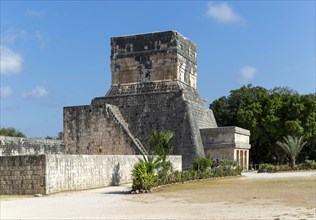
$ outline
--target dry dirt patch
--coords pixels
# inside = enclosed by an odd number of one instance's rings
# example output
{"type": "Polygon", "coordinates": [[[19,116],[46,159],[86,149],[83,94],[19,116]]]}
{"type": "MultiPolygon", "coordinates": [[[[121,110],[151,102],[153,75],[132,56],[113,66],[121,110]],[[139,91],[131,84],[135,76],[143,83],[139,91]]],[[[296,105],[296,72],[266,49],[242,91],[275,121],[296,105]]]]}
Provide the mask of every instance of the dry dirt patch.
{"type": "Polygon", "coordinates": [[[254,202],[257,200],[269,200],[286,205],[300,206],[308,208],[312,208],[315,207],[315,176],[310,176],[308,177],[278,178],[268,179],[252,179],[244,177],[234,178],[221,178],[213,180],[208,180],[191,183],[171,185],[173,186],[160,189],[159,192],[155,192],[152,196],[156,196],[168,198],[170,197],[177,198],[182,198],[192,203],[214,203],[218,202],[245,203],[254,202]]]}

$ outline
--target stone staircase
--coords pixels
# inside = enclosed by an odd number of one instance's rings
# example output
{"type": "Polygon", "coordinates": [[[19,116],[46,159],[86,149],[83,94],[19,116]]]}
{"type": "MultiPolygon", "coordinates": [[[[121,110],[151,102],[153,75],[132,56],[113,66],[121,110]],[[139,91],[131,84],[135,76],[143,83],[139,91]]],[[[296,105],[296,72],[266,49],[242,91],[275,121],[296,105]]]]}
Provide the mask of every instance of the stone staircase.
{"type": "Polygon", "coordinates": [[[109,116],[118,124],[122,127],[122,128],[127,134],[130,137],[134,144],[142,155],[148,155],[148,152],[139,140],[140,139],[135,138],[133,134],[131,132],[128,127],[128,125],[124,119],[120,111],[116,106],[108,104],[106,104],[106,111],[109,116]]]}

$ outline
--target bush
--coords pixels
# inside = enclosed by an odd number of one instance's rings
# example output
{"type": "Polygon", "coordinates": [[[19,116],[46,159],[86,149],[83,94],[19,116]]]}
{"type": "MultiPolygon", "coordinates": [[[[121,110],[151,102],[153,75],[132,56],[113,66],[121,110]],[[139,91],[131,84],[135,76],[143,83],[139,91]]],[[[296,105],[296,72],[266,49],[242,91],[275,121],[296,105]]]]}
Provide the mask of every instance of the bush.
{"type": "Polygon", "coordinates": [[[301,165],[306,169],[311,170],[312,169],[316,169],[316,162],[313,160],[305,160],[304,164],[301,165]]]}
{"type": "Polygon", "coordinates": [[[166,161],[167,163],[163,165],[155,160],[154,157],[148,157],[146,160],[138,162],[134,167],[132,171],[133,183],[132,187],[134,192],[138,191],[142,192],[146,192],[156,186],[188,181],[228,176],[234,176],[241,175],[242,170],[238,167],[236,162],[232,161],[224,161],[218,166],[213,169],[207,169],[211,164],[207,158],[198,158],[195,161],[196,167],[199,166],[198,169],[194,169],[179,171],[171,172],[169,168],[170,162],[166,161]]]}
{"type": "Polygon", "coordinates": [[[221,160],[223,161],[219,161],[219,165],[224,166],[228,166],[232,168],[233,167],[237,167],[238,165],[238,161],[232,160],[221,160]]]}
{"type": "Polygon", "coordinates": [[[152,164],[149,163],[145,161],[141,161],[134,165],[132,172],[133,183],[132,185],[133,191],[140,190],[150,190],[153,186],[157,185],[157,180],[156,176],[155,176],[152,168],[152,164]]]}
{"type": "Polygon", "coordinates": [[[169,177],[173,170],[172,163],[170,161],[166,160],[159,163],[157,168],[158,184],[161,185],[165,184],[170,181],[169,180],[170,177],[169,177]]]}
{"type": "Polygon", "coordinates": [[[286,164],[282,164],[284,165],[276,165],[275,168],[276,171],[274,172],[283,171],[291,171],[292,170],[290,166],[286,164]]]}
{"type": "MultiPolygon", "coordinates": [[[[259,167],[258,173],[265,172],[271,173],[276,172],[292,171],[293,170],[291,166],[287,164],[277,165],[265,164],[261,164],[259,167]]],[[[306,163],[300,164],[299,164],[296,166],[295,166],[294,170],[303,170],[316,169],[316,164],[314,161],[310,161],[308,160],[304,162],[306,163]]]]}
{"type": "Polygon", "coordinates": [[[260,164],[258,171],[258,173],[266,172],[270,173],[275,172],[277,172],[276,168],[274,168],[276,167],[270,164],[266,164],[266,163],[264,164],[260,164]]]}
{"type": "Polygon", "coordinates": [[[205,157],[198,157],[194,160],[193,165],[193,169],[196,170],[200,171],[204,171],[209,167],[212,165],[212,161],[209,159],[205,157]]]}

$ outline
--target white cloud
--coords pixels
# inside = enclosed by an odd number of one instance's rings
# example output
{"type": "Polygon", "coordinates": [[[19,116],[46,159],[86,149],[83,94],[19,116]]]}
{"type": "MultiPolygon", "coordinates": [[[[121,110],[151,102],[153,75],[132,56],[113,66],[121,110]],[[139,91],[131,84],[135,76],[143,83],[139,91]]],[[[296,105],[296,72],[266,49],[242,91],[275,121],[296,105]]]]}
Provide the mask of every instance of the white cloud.
{"type": "Polygon", "coordinates": [[[45,47],[48,41],[48,35],[44,33],[41,31],[37,30],[33,32],[28,31],[24,30],[20,30],[13,28],[11,28],[7,30],[1,32],[1,42],[6,45],[12,45],[16,42],[21,41],[23,41],[27,43],[30,41],[37,41],[39,44],[41,48],[45,47]]]}
{"type": "Polygon", "coordinates": [[[27,9],[25,13],[27,16],[32,17],[41,17],[45,15],[46,13],[46,11],[42,10],[36,11],[38,10],[35,10],[27,9]]]}
{"type": "Polygon", "coordinates": [[[22,67],[23,60],[20,54],[15,52],[8,48],[3,46],[1,46],[0,49],[0,71],[1,75],[6,75],[15,74],[21,71],[22,67]]]}
{"type": "Polygon", "coordinates": [[[2,30],[1,33],[1,42],[5,44],[12,44],[16,42],[18,40],[26,40],[30,37],[28,37],[28,32],[24,30],[19,30],[12,27],[6,30],[2,30]]]}
{"type": "Polygon", "coordinates": [[[5,98],[10,97],[13,93],[13,91],[11,87],[5,86],[7,87],[0,87],[0,96],[1,98],[5,98]]]}
{"type": "Polygon", "coordinates": [[[38,31],[35,32],[35,37],[38,41],[40,45],[41,49],[42,48],[46,46],[46,42],[47,38],[42,32],[38,31]]]}
{"type": "Polygon", "coordinates": [[[208,4],[208,8],[207,15],[212,18],[216,20],[217,22],[226,24],[231,23],[236,23],[243,24],[245,23],[245,19],[241,17],[238,13],[234,12],[230,5],[225,2],[218,3],[212,2],[208,4]]]}
{"type": "Polygon", "coordinates": [[[241,76],[240,77],[240,83],[245,84],[250,83],[254,78],[257,72],[257,69],[253,67],[249,66],[247,66],[243,67],[240,71],[241,76]]]}
{"type": "Polygon", "coordinates": [[[36,86],[32,91],[28,92],[22,92],[22,98],[43,98],[48,96],[48,92],[45,87],[44,85],[38,85],[40,86],[36,86]]]}

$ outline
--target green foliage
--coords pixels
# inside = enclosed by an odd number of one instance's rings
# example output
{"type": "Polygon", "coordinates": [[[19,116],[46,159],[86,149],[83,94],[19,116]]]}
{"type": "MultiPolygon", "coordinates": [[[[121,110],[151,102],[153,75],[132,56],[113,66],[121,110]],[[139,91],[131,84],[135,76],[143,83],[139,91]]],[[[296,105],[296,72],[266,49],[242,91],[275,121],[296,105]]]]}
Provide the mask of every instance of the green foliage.
{"type": "Polygon", "coordinates": [[[316,162],[313,160],[305,160],[305,162],[302,166],[302,168],[309,170],[311,170],[316,169],[316,162]]]}
{"type": "Polygon", "coordinates": [[[195,170],[202,171],[202,172],[206,170],[206,169],[212,165],[212,161],[211,160],[207,158],[202,156],[203,157],[198,157],[194,160],[193,165],[193,169],[195,170]]]}
{"type": "Polygon", "coordinates": [[[288,137],[284,137],[284,142],[277,142],[277,145],[279,145],[285,153],[289,155],[291,159],[292,163],[291,165],[293,170],[294,168],[295,170],[295,161],[297,156],[302,149],[306,144],[308,142],[303,142],[303,137],[299,137],[286,136],[288,137]]]}
{"type": "Polygon", "coordinates": [[[238,161],[234,160],[221,160],[223,161],[219,161],[219,165],[231,168],[237,167],[239,165],[238,161]]]}
{"type": "MultiPolygon", "coordinates": [[[[258,173],[266,172],[269,173],[282,172],[287,171],[291,171],[293,170],[291,166],[287,164],[276,165],[266,164],[260,164],[259,168],[258,173]]],[[[316,162],[313,160],[305,160],[305,162],[297,165],[295,168],[295,170],[315,170],[316,168],[316,162]]]]}
{"type": "Polygon", "coordinates": [[[62,140],[63,138],[63,132],[59,132],[58,131],[57,136],[46,136],[45,139],[50,140],[62,140]]]}
{"type": "Polygon", "coordinates": [[[170,131],[168,130],[164,130],[162,131],[154,131],[149,137],[149,139],[150,153],[158,156],[157,172],[158,180],[159,184],[164,184],[168,181],[168,177],[170,173],[171,173],[173,169],[172,164],[171,162],[167,160],[168,157],[171,153],[173,149],[172,144],[171,146],[170,142],[174,134],[170,131]]]}
{"type": "Polygon", "coordinates": [[[260,164],[258,171],[258,173],[266,172],[271,173],[277,172],[277,170],[275,166],[270,164],[264,163],[265,164],[260,164]]]}
{"type": "Polygon", "coordinates": [[[135,164],[133,168],[132,173],[133,182],[132,187],[134,191],[137,190],[149,190],[154,186],[156,182],[156,178],[154,174],[154,165],[149,162],[143,161],[141,161],[136,164],[135,164]]]}
{"type": "Polygon", "coordinates": [[[204,171],[198,170],[188,170],[178,171],[172,172],[169,176],[168,181],[165,183],[168,184],[180,182],[184,182],[196,180],[204,179],[221,177],[228,176],[234,176],[241,175],[241,169],[234,167],[236,168],[228,168],[219,166],[214,169],[205,169],[204,171]]]}
{"type": "Polygon", "coordinates": [[[173,133],[169,131],[155,131],[150,135],[149,140],[150,149],[149,150],[149,155],[143,155],[143,158],[139,158],[139,162],[135,164],[132,170],[132,177],[133,181],[132,188],[133,192],[146,192],[151,190],[155,186],[201,179],[226,176],[231,176],[240,175],[242,170],[237,165],[237,161],[221,161],[219,166],[213,170],[208,168],[212,165],[212,161],[205,157],[198,157],[194,162],[194,170],[185,170],[181,172],[177,171],[173,172],[172,163],[168,159],[169,154],[172,152],[172,147],[170,141],[173,136],[173,133]]]}
{"type": "Polygon", "coordinates": [[[221,126],[237,126],[242,127],[251,131],[250,144],[251,144],[250,155],[250,160],[254,163],[260,163],[264,162],[273,163],[283,163],[286,155],[278,146],[276,142],[282,139],[282,137],[289,135],[296,136],[304,136],[307,142],[306,147],[304,147],[298,158],[299,161],[303,161],[306,159],[316,159],[316,151],[315,147],[316,143],[316,98],[314,94],[306,95],[301,95],[294,91],[288,88],[280,87],[270,90],[260,87],[255,87],[248,85],[231,91],[229,96],[221,97],[213,102],[210,107],[213,111],[218,124],[221,126]]]}
{"type": "Polygon", "coordinates": [[[169,160],[165,161],[160,162],[160,163],[157,170],[158,183],[159,185],[163,185],[167,183],[169,180],[169,175],[172,173],[173,169],[172,164],[169,160]]]}
{"type": "Polygon", "coordinates": [[[133,185],[132,187],[134,191],[139,190],[150,190],[154,185],[161,184],[166,184],[168,181],[168,177],[173,170],[171,161],[167,160],[169,155],[172,151],[172,147],[170,141],[173,136],[173,132],[167,131],[155,131],[150,135],[149,140],[149,144],[150,148],[149,151],[149,155],[143,155],[143,159],[139,159],[139,163],[134,166],[132,172],[133,185]]]}
{"type": "Polygon", "coordinates": [[[151,173],[154,173],[157,168],[158,168],[160,161],[160,159],[155,155],[143,155],[143,159],[139,158],[139,162],[143,162],[146,166],[147,171],[151,173]]]}
{"type": "Polygon", "coordinates": [[[18,137],[25,138],[26,136],[26,135],[19,131],[13,128],[1,128],[0,131],[0,136],[18,137]]]}
{"type": "Polygon", "coordinates": [[[170,155],[172,151],[172,147],[170,143],[170,141],[173,136],[173,132],[172,132],[168,130],[164,130],[162,131],[154,131],[149,137],[149,145],[150,149],[149,150],[150,154],[158,155],[161,159],[162,161],[166,161],[168,155],[170,155]]]}

